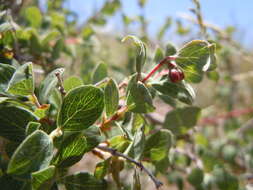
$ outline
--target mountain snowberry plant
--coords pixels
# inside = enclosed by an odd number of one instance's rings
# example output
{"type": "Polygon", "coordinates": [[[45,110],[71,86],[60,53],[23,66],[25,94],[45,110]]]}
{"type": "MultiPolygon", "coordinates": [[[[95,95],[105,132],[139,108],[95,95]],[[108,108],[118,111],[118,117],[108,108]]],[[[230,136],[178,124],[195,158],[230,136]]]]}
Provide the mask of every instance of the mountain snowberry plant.
{"type": "MultiPolygon", "coordinates": [[[[186,44],[174,54],[164,56],[160,49],[155,55],[162,58],[150,71],[144,71],[143,67],[146,61],[146,45],[135,36],[126,36],[123,41],[132,40],[136,46],[136,73],[128,77],[121,83],[103,74],[104,67],[100,65],[96,68],[93,78],[94,84],[84,85],[82,80],[75,76],[63,80],[64,68],[58,68],[47,75],[41,83],[35,85],[34,65],[30,62],[22,63],[16,61],[0,62],[0,135],[4,144],[2,145],[0,161],[1,189],[23,189],[44,190],[57,189],[64,185],[67,190],[79,189],[92,190],[104,190],[108,187],[109,175],[111,175],[119,190],[122,185],[119,174],[131,166],[133,171],[133,178],[132,189],[141,189],[140,172],[146,173],[153,182],[155,187],[159,188],[162,184],[155,175],[159,173],[165,173],[169,167],[173,167],[173,159],[169,155],[175,148],[175,141],[190,128],[195,125],[200,114],[200,108],[191,105],[195,97],[195,93],[189,83],[199,83],[207,72],[216,69],[215,44],[201,40],[194,40],[186,44]],[[80,161],[89,151],[101,159],[92,173],[82,171],[72,174],[68,174],[68,168],[80,161]],[[175,109],[167,113],[164,123],[159,123],[160,129],[152,121],[150,112],[155,112],[156,108],[153,103],[156,97],[172,105],[175,109]]],[[[8,37],[6,26],[0,25],[1,37],[0,42],[2,48],[8,37]]],[[[196,175],[192,175],[193,180],[199,179],[196,175]]],[[[5,59],[13,59],[13,55],[10,56],[5,59]]]]}

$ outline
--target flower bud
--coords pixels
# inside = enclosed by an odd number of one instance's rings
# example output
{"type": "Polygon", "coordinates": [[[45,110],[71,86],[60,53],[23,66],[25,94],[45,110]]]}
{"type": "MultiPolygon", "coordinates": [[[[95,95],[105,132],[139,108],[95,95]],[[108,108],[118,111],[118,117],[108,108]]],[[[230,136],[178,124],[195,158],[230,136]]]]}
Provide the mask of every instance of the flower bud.
{"type": "Polygon", "coordinates": [[[173,82],[178,82],[184,79],[184,74],[180,69],[174,68],[172,69],[170,69],[169,72],[169,77],[172,83],[173,82]]]}

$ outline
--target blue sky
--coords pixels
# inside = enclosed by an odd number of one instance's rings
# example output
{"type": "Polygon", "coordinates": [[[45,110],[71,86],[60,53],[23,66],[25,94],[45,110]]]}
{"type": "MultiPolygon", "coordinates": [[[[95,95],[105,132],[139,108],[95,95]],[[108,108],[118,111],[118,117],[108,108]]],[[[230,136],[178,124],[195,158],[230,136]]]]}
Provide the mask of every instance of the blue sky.
{"type": "MultiPolygon", "coordinates": [[[[205,19],[210,22],[218,25],[224,27],[231,25],[236,25],[239,29],[237,34],[237,38],[241,40],[244,44],[249,45],[253,42],[253,0],[201,0],[202,10],[205,19]]],[[[158,27],[164,23],[164,19],[168,16],[174,16],[174,18],[178,17],[181,13],[185,13],[192,14],[189,12],[189,8],[193,7],[191,0],[147,0],[147,5],[145,11],[146,16],[149,21],[149,31],[151,35],[155,33],[158,27]]],[[[67,4],[68,8],[77,12],[81,21],[85,20],[89,15],[91,15],[94,9],[101,7],[105,0],[68,0],[67,4]]],[[[129,16],[134,16],[139,14],[140,10],[137,4],[137,0],[123,0],[123,12],[129,16]]],[[[115,30],[119,27],[120,23],[119,18],[116,16],[110,20],[109,24],[110,24],[111,29],[115,30]]]]}

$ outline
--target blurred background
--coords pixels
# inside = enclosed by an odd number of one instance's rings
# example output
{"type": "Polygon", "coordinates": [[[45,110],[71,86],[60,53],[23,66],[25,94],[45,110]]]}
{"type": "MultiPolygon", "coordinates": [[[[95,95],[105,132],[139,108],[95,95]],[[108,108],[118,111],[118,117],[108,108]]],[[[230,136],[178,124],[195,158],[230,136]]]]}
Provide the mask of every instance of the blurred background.
{"type": "MultiPolygon", "coordinates": [[[[147,44],[147,62],[144,69],[146,73],[156,64],[155,53],[160,47],[165,53],[172,47],[180,48],[184,44],[194,39],[203,39],[216,43],[217,59],[218,66],[217,70],[205,76],[202,82],[198,84],[192,84],[196,92],[196,100],[194,104],[202,108],[202,114],[197,126],[186,135],[191,144],[180,139],[175,143],[187,152],[175,153],[172,161],[176,166],[160,177],[166,185],[163,189],[219,189],[223,190],[244,189],[247,183],[245,175],[253,173],[253,146],[252,142],[253,132],[253,16],[253,4],[252,0],[161,0],[22,0],[0,0],[0,6],[5,7],[10,7],[10,14],[14,22],[18,24],[17,28],[22,29],[17,31],[21,53],[14,56],[19,61],[33,61],[36,65],[36,71],[38,75],[38,81],[55,68],[63,66],[66,70],[64,77],[75,75],[81,78],[86,85],[92,83],[92,74],[98,63],[104,62],[108,75],[114,77],[119,83],[135,71],[134,61],[136,51],[131,44],[121,42],[122,38],[129,34],[137,36],[147,44]],[[205,173],[202,187],[194,187],[185,180],[192,162],[196,164],[200,162],[205,173]],[[188,150],[192,150],[189,155],[188,150]]],[[[163,122],[166,113],[175,107],[174,103],[161,101],[157,99],[155,104],[157,109],[152,116],[158,122],[163,122]]],[[[87,165],[94,167],[94,160],[89,160],[90,156],[85,156],[84,160],[75,166],[72,171],[87,169],[87,165]]],[[[144,179],[145,189],[152,185],[144,179]]]]}

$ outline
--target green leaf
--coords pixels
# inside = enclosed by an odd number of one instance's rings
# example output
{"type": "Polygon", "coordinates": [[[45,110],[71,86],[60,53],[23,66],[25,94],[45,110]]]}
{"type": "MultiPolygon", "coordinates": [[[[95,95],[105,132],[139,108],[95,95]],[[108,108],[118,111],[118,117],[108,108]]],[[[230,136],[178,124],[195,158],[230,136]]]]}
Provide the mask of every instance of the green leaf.
{"type": "Polygon", "coordinates": [[[56,30],[51,30],[44,36],[43,37],[42,41],[41,39],[41,44],[44,49],[46,49],[50,46],[50,42],[55,40],[56,39],[60,36],[60,32],[56,30]]]}
{"type": "Polygon", "coordinates": [[[163,50],[159,47],[158,47],[155,52],[154,60],[157,64],[158,63],[164,58],[164,54],[163,50]]]}
{"type": "Polygon", "coordinates": [[[42,107],[36,108],[36,111],[35,109],[34,113],[39,119],[41,119],[47,116],[48,113],[50,108],[50,104],[44,104],[42,105],[40,106],[42,107]]]}
{"type": "Polygon", "coordinates": [[[216,53],[216,44],[214,43],[212,44],[211,44],[209,48],[210,48],[210,57],[209,64],[206,66],[208,66],[207,71],[212,71],[217,68],[217,59],[215,51],[216,53]]]}
{"type": "Polygon", "coordinates": [[[124,152],[129,145],[131,141],[128,140],[125,136],[121,135],[117,135],[117,136],[112,137],[109,141],[111,147],[115,149],[120,152],[124,152]]]}
{"type": "Polygon", "coordinates": [[[8,174],[20,175],[24,174],[28,174],[32,172],[40,170],[45,168],[48,167],[53,155],[53,143],[51,138],[44,132],[40,130],[37,130],[26,138],[19,146],[14,153],[9,163],[7,171],[8,174]]]}
{"type": "Polygon", "coordinates": [[[32,189],[35,190],[41,190],[50,189],[52,181],[51,181],[52,179],[55,175],[56,170],[55,166],[50,166],[42,170],[35,172],[32,173],[32,189]]]}
{"type": "Polygon", "coordinates": [[[105,98],[105,109],[107,117],[109,117],[115,113],[117,111],[119,102],[119,93],[118,89],[117,84],[113,79],[110,79],[107,84],[105,88],[104,94],[105,98]]]}
{"type": "Polygon", "coordinates": [[[58,84],[58,80],[55,74],[56,72],[60,73],[60,76],[64,71],[64,69],[63,68],[59,68],[54,70],[46,76],[46,77],[41,83],[39,87],[39,99],[40,103],[46,103],[48,100],[51,94],[57,85],[58,84]]]}
{"type": "Polygon", "coordinates": [[[201,113],[201,109],[197,107],[195,107],[191,106],[193,107],[178,108],[171,111],[166,115],[166,118],[164,123],[164,127],[171,130],[173,133],[174,134],[178,135],[183,134],[189,129],[195,126],[201,113]]]}
{"type": "Polygon", "coordinates": [[[94,172],[94,176],[98,179],[103,179],[108,172],[109,171],[111,159],[109,158],[104,161],[100,162],[96,165],[96,167],[94,172]]]}
{"type": "Polygon", "coordinates": [[[93,74],[93,84],[97,83],[107,77],[108,73],[107,75],[107,64],[103,63],[100,63],[95,69],[94,73],[93,74]]]}
{"type": "Polygon", "coordinates": [[[28,122],[37,120],[36,116],[31,112],[25,109],[20,107],[10,106],[0,106],[0,136],[1,136],[8,139],[12,141],[18,142],[22,141],[25,137],[25,128],[28,123],[28,122]]]}
{"type": "Polygon", "coordinates": [[[170,43],[169,43],[166,45],[165,56],[172,56],[176,54],[177,52],[177,48],[176,50],[175,46],[170,43]]]}
{"type": "Polygon", "coordinates": [[[90,38],[94,33],[95,35],[95,32],[92,27],[88,26],[87,26],[83,28],[82,31],[82,36],[84,40],[86,40],[90,39],[90,38]]]}
{"type": "Polygon", "coordinates": [[[33,94],[34,90],[34,80],[33,71],[33,67],[31,62],[30,62],[21,66],[17,69],[13,75],[11,80],[9,83],[7,90],[7,92],[16,95],[21,95],[25,96],[33,94]]]}
{"type": "Polygon", "coordinates": [[[38,130],[41,125],[40,123],[31,121],[27,124],[25,132],[27,137],[28,135],[32,134],[34,131],[38,130]]]}
{"type": "Polygon", "coordinates": [[[111,1],[106,1],[106,3],[105,3],[103,8],[101,9],[101,13],[107,15],[111,16],[111,15],[115,14],[115,13],[121,6],[121,2],[118,0],[113,0],[111,1]]]}
{"type": "Polygon", "coordinates": [[[6,174],[0,177],[0,186],[2,190],[18,190],[22,188],[23,182],[14,178],[11,177],[13,176],[6,175],[6,174]]]}
{"type": "Polygon", "coordinates": [[[64,140],[61,145],[53,162],[55,165],[56,163],[58,167],[68,167],[72,165],[81,160],[83,156],[87,149],[87,142],[85,137],[80,134],[73,134],[64,140]]]}
{"type": "Polygon", "coordinates": [[[183,81],[176,83],[171,82],[167,81],[162,81],[160,82],[154,83],[153,82],[152,87],[158,91],[163,95],[166,95],[174,99],[177,99],[182,102],[188,104],[192,104],[195,98],[195,93],[191,86],[183,81]]]}
{"type": "Polygon", "coordinates": [[[204,178],[204,174],[202,170],[199,168],[193,168],[191,172],[188,176],[187,178],[190,184],[191,184],[196,187],[200,186],[200,185],[202,182],[204,178]]]}
{"type": "Polygon", "coordinates": [[[136,133],[135,133],[133,141],[125,152],[126,153],[132,158],[134,158],[136,160],[140,160],[143,152],[144,151],[145,143],[145,136],[144,131],[145,127],[143,126],[141,127],[140,127],[136,133]]]}
{"type": "Polygon", "coordinates": [[[209,44],[208,42],[201,40],[193,40],[185,45],[182,49],[180,49],[177,55],[176,59],[176,63],[183,69],[185,76],[185,80],[187,81],[196,83],[201,81],[203,77],[203,73],[209,68],[210,62],[210,56],[214,53],[210,49],[213,45],[209,44]]]}
{"type": "Polygon", "coordinates": [[[62,183],[65,184],[66,190],[106,190],[107,185],[105,180],[101,180],[86,172],[82,172],[71,175],[67,176],[68,177],[63,178],[62,183]]]}
{"type": "Polygon", "coordinates": [[[239,183],[237,178],[223,169],[221,168],[215,168],[213,172],[213,174],[215,177],[215,182],[217,185],[219,189],[224,190],[238,190],[239,188],[239,183]]]}
{"type": "Polygon", "coordinates": [[[42,51],[43,51],[43,48],[41,43],[39,33],[38,35],[37,31],[32,31],[31,34],[29,42],[30,40],[30,49],[29,49],[31,54],[38,56],[40,56],[42,51]]]}
{"type": "Polygon", "coordinates": [[[79,131],[87,128],[93,124],[101,115],[104,107],[104,97],[103,93],[100,89],[90,85],[86,85],[88,86],[83,86],[76,88],[72,90],[64,97],[61,109],[58,115],[57,121],[57,125],[63,129],[65,131],[79,131]]]}
{"type": "Polygon", "coordinates": [[[173,107],[176,107],[177,103],[176,103],[175,99],[167,95],[162,94],[158,94],[159,98],[165,103],[173,107]]]}
{"type": "Polygon", "coordinates": [[[52,60],[56,60],[60,57],[61,53],[64,49],[64,41],[61,37],[60,39],[58,39],[52,49],[52,57],[51,55],[52,60]]]}
{"type": "Polygon", "coordinates": [[[87,142],[86,151],[87,152],[88,152],[95,148],[97,145],[105,140],[102,136],[100,132],[100,128],[97,126],[90,126],[89,128],[84,130],[83,133],[85,137],[87,142]]]}
{"type": "Polygon", "coordinates": [[[171,148],[173,141],[173,136],[171,132],[169,130],[165,129],[162,129],[157,132],[149,136],[146,141],[145,146],[144,153],[144,157],[147,157],[152,159],[150,160],[157,162],[162,160],[168,156],[169,149],[171,148]]]}
{"type": "Polygon", "coordinates": [[[73,76],[71,77],[70,77],[65,80],[64,81],[63,85],[66,92],[70,91],[71,90],[84,84],[83,83],[83,82],[79,77],[73,76]]]}
{"type": "Polygon", "coordinates": [[[218,81],[220,77],[218,72],[216,71],[209,71],[211,72],[207,72],[207,77],[212,80],[216,82],[218,81]]]}
{"type": "Polygon", "coordinates": [[[6,92],[5,91],[8,86],[8,84],[15,71],[15,68],[11,66],[6,64],[1,64],[0,62],[0,93],[6,92]]]}
{"type": "Polygon", "coordinates": [[[136,64],[136,71],[138,74],[139,77],[141,75],[142,67],[144,66],[146,59],[146,47],[144,43],[139,39],[136,36],[130,35],[127,36],[122,39],[122,42],[124,42],[129,39],[131,39],[134,43],[137,48],[136,64]]]}
{"type": "Polygon", "coordinates": [[[131,131],[134,135],[141,127],[146,126],[146,122],[147,123],[144,116],[141,114],[135,113],[134,115],[133,113],[132,123],[132,127],[131,131]]]}
{"type": "Polygon", "coordinates": [[[30,24],[31,26],[36,28],[40,27],[40,26],[42,22],[42,16],[40,11],[39,8],[38,8],[34,6],[30,6],[32,7],[28,7],[25,11],[25,17],[30,24]]]}
{"type": "Polygon", "coordinates": [[[132,84],[132,86],[130,90],[130,92],[127,97],[127,104],[129,107],[133,107],[133,108],[129,110],[136,113],[146,113],[154,111],[155,108],[154,108],[151,95],[149,91],[142,82],[138,81],[138,83],[136,83],[132,84]]]}

